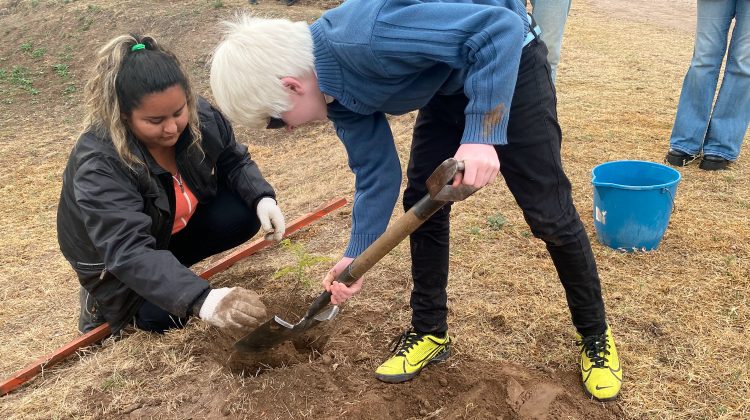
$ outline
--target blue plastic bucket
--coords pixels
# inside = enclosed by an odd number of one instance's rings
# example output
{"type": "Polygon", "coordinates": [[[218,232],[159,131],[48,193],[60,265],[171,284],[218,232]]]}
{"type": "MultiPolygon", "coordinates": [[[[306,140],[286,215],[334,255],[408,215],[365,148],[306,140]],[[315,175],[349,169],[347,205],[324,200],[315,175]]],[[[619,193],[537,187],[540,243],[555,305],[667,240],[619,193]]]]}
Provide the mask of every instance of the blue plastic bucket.
{"type": "Polygon", "coordinates": [[[598,240],[603,244],[614,249],[628,251],[650,251],[657,248],[667,227],[673,209],[677,186],[681,178],[680,172],[667,166],[647,161],[624,160],[604,163],[597,166],[592,170],[592,182],[594,190],[594,222],[598,240]]]}

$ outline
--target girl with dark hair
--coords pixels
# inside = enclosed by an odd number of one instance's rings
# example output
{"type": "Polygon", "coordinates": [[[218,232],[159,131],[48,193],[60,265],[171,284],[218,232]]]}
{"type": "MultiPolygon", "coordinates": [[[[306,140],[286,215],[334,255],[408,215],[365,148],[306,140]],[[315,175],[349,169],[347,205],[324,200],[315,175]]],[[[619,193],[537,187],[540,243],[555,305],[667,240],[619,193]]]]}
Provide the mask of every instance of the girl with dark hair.
{"type": "Polygon", "coordinates": [[[81,312],[78,330],[85,332],[106,321],[114,334],[130,323],[141,329],[160,333],[170,328],[182,327],[189,316],[194,315],[215,326],[249,330],[265,316],[265,307],[255,292],[239,287],[214,289],[189,269],[192,264],[245,242],[263,228],[267,239],[281,240],[285,227],[284,217],[276,203],[274,190],[264,178],[244,147],[236,142],[231,125],[220,112],[192,91],[187,74],[175,56],[147,36],[123,35],[113,39],[99,51],[92,76],[84,89],[87,109],[83,131],[72,151],[63,175],[63,183],[57,217],[58,239],[62,252],[75,271],[81,284],[81,312]]]}

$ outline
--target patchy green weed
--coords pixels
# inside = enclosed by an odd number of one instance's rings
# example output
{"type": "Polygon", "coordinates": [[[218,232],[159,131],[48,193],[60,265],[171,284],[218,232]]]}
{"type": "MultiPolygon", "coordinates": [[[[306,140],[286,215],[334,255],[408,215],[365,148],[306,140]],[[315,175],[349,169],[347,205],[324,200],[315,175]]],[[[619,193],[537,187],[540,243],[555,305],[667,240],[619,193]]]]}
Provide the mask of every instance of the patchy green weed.
{"type": "Polygon", "coordinates": [[[71,45],[66,45],[63,51],[58,54],[58,56],[60,60],[65,62],[69,62],[72,60],[72,56],[73,48],[71,45]]]}
{"type": "Polygon", "coordinates": [[[503,228],[503,226],[507,223],[506,219],[502,214],[498,213],[488,217],[487,220],[489,227],[495,230],[499,230],[503,228]]]}
{"type": "Polygon", "coordinates": [[[10,83],[34,95],[38,94],[40,92],[35,88],[33,86],[33,81],[28,75],[28,69],[24,67],[20,66],[14,66],[11,71],[10,83]]]}
{"type": "Polygon", "coordinates": [[[35,48],[31,53],[32,58],[36,59],[39,58],[43,57],[46,53],[46,48],[35,48]]]}
{"type": "Polygon", "coordinates": [[[69,83],[65,88],[62,93],[64,94],[62,95],[70,95],[76,92],[77,90],[76,85],[73,83],[69,83]]]}
{"type": "Polygon", "coordinates": [[[104,380],[101,386],[102,391],[114,390],[118,388],[122,388],[126,382],[123,376],[118,373],[119,372],[114,372],[110,377],[104,380]]]}
{"type": "Polygon", "coordinates": [[[55,71],[55,74],[61,78],[66,79],[69,75],[69,68],[68,64],[64,64],[60,63],[52,66],[54,71],[55,71]]]}
{"type": "Polygon", "coordinates": [[[33,44],[30,42],[24,42],[19,47],[21,51],[26,52],[31,52],[33,49],[33,44]]]}
{"type": "Polygon", "coordinates": [[[88,31],[91,27],[94,22],[94,18],[89,16],[81,16],[79,19],[79,30],[83,32],[88,31]]]}

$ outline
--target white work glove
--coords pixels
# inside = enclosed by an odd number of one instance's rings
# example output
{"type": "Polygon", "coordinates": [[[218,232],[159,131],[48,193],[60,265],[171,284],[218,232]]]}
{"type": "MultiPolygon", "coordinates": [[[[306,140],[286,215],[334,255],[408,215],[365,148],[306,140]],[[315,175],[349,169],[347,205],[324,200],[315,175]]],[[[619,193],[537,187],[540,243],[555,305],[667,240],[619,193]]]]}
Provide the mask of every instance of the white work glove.
{"type": "Polygon", "coordinates": [[[285,220],[283,215],[275,200],[269,197],[264,197],[257,203],[256,212],[264,232],[265,240],[271,240],[280,241],[283,237],[285,230],[285,220]]]}
{"type": "Polygon", "coordinates": [[[199,317],[203,320],[212,325],[221,328],[231,328],[235,329],[248,330],[256,328],[266,316],[266,310],[257,293],[251,290],[245,289],[241,287],[226,288],[211,289],[199,311],[199,317]]]}

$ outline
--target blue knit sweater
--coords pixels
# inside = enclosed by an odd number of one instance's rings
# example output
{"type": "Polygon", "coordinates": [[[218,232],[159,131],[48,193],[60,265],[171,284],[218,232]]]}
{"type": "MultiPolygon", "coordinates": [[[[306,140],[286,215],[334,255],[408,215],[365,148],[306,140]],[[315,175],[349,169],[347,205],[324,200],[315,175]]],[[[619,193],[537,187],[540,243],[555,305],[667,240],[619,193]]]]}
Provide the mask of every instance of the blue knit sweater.
{"type": "Polygon", "coordinates": [[[399,194],[401,179],[401,168],[394,142],[385,114],[403,114],[423,107],[434,95],[463,93],[470,99],[466,110],[466,127],[461,142],[500,145],[507,143],[508,112],[515,85],[522,47],[529,27],[523,2],[519,0],[471,1],[350,0],[327,12],[310,27],[314,44],[315,65],[320,89],[336,100],[328,106],[328,115],[347,151],[350,166],[356,177],[351,238],[344,256],[356,257],[385,230],[399,194]]]}

